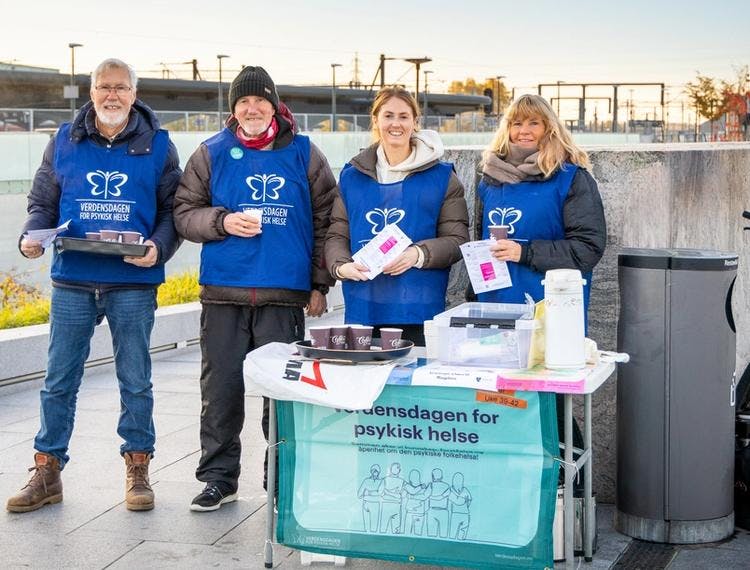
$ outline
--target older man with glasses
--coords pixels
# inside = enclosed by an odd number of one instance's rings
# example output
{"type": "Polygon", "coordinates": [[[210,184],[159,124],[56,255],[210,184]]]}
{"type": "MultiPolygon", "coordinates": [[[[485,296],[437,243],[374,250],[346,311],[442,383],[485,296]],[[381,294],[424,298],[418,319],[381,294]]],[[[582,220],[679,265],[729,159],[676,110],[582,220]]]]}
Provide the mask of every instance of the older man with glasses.
{"type": "Polygon", "coordinates": [[[43,244],[27,236],[27,231],[55,227],[69,220],[66,236],[77,238],[105,229],[117,232],[138,232],[145,238],[146,254],[140,257],[105,255],[75,251],[52,252],[51,277],[53,282],[47,373],[41,395],[41,427],[36,437],[33,474],[27,485],[7,501],[7,511],[22,513],[63,501],[61,472],[67,462],[78,391],[95,326],[106,317],[111,333],[121,405],[118,433],[124,441],[119,450],[126,463],[126,508],[136,511],[153,509],[155,499],[149,483],[148,468],[155,441],[149,344],[156,305],[156,289],[164,280],[164,265],[180,245],[172,220],[173,198],[181,173],[177,151],[151,109],[136,98],[137,78],[131,67],[118,59],[106,59],[91,74],[90,101],[83,106],[73,122],[62,125],[47,147],[28,196],[28,215],[19,244],[22,255],[32,259],[44,254],[43,244]]]}

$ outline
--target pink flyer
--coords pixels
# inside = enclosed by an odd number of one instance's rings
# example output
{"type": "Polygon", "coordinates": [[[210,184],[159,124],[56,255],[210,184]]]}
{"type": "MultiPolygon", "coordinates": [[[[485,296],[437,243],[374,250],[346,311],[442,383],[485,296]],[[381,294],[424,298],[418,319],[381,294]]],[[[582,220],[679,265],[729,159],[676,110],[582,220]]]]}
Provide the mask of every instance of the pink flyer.
{"type": "Polygon", "coordinates": [[[484,281],[488,281],[494,279],[495,279],[496,275],[492,263],[481,263],[480,266],[482,277],[484,281]]]}
{"type": "Polygon", "coordinates": [[[382,253],[386,253],[394,246],[398,243],[396,239],[396,238],[391,236],[382,244],[381,244],[379,248],[382,253]]]}

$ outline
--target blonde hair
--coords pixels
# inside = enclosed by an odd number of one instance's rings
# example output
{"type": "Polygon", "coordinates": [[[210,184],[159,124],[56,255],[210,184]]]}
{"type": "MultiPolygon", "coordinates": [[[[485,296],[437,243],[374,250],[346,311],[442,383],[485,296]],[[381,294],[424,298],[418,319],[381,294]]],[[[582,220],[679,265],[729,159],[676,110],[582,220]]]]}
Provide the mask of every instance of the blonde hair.
{"type": "Polygon", "coordinates": [[[389,86],[381,89],[376,96],[373,102],[370,113],[371,117],[371,134],[373,143],[380,143],[380,134],[376,122],[376,117],[383,106],[391,99],[395,97],[402,100],[409,106],[412,113],[415,124],[414,130],[418,131],[418,123],[420,116],[418,104],[410,92],[400,86],[389,86]]]}
{"type": "Polygon", "coordinates": [[[537,118],[541,119],[545,128],[545,132],[539,143],[539,155],[537,163],[543,174],[548,177],[562,166],[565,161],[584,168],[591,169],[591,164],[587,153],[573,142],[571,134],[562,123],[549,104],[542,96],[527,94],[516,99],[508,109],[492,141],[483,153],[483,165],[487,162],[492,155],[507,156],[510,151],[510,126],[516,121],[537,118]]]}

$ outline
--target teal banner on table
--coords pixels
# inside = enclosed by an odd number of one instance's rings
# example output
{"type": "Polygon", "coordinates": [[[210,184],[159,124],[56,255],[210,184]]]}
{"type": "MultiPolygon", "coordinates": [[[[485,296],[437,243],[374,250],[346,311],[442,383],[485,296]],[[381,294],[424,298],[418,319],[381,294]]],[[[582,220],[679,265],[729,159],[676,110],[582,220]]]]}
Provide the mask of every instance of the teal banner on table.
{"type": "Polygon", "coordinates": [[[544,568],[553,566],[552,532],[558,476],[558,441],[554,394],[519,392],[512,396],[483,393],[470,389],[387,385],[371,410],[349,411],[293,402],[278,402],[280,486],[277,537],[282,544],[308,551],[409,562],[483,568],[544,568]]]}

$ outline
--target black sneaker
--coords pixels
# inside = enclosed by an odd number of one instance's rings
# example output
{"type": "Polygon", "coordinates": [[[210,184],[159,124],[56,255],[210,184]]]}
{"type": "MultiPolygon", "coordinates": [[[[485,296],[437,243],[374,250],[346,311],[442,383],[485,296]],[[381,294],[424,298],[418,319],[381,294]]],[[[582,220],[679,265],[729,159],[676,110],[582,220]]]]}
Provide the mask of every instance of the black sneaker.
{"type": "Polygon", "coordinates": [[[223,504],[235,501],[238,497],[237,491],[228,486],[227,484],[219,482],[208,482],[202,492],[193,499],[189,510],[196,511],[211,511],[218,510],[223,504]]]}

